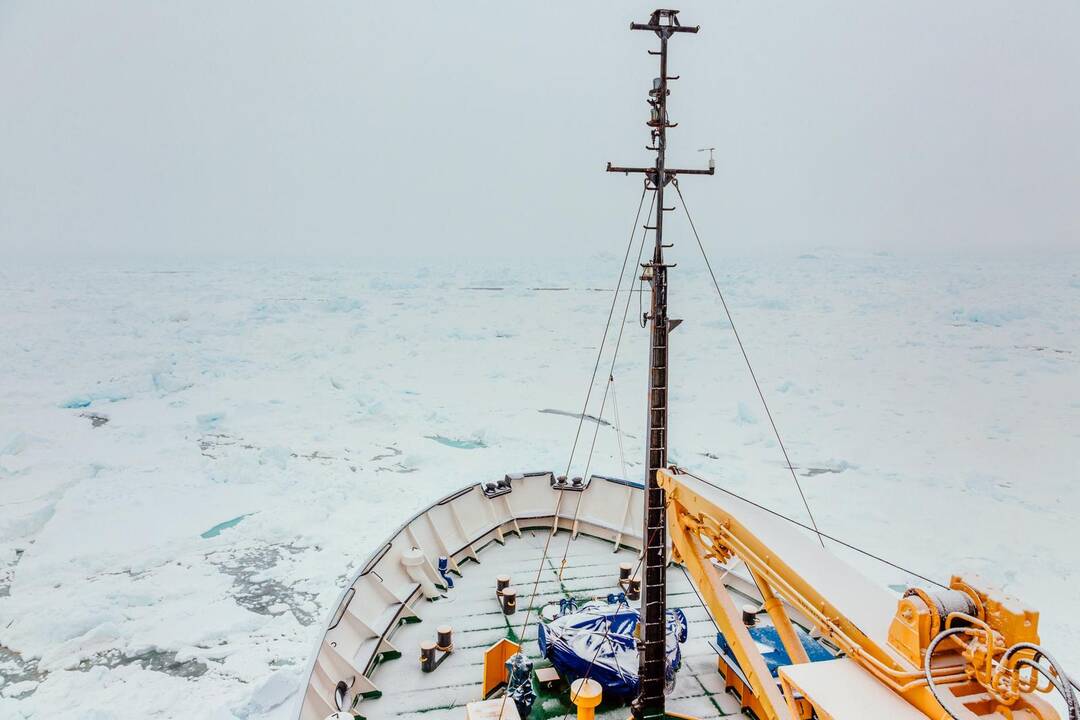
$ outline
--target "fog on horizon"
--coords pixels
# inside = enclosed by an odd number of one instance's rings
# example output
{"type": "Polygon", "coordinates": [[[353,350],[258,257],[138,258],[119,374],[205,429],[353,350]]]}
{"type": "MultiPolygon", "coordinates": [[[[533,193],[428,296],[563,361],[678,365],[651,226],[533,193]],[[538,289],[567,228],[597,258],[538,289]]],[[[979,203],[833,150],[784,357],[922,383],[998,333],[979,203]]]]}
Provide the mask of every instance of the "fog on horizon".
{"type": "MultiPolygon", "coordinates": [[[[622,251],[640,191],[640,179],[603,173],[605,163],[648,164],[645,94],[656,71],[655,36],[628,30],[629,21],[646,19],[654,3],[375,3],[197,2],[162,4],[123,0],[45,3],[11,0],[0,5],[0,247],[8,258],[272,257],[353,258],[383,253],[404,257],[580,255],[622,251]]],[[[789,251],[827,246],[863,251],[1060,252],[1080,246],[1080,90],[1080,4],[1063,0],[1034,3],[991,1],[876,3],[831,0],[810,4],[693,1],[678,3],[684,23],[702,25],[700,35],[676,37],[671,44],[671,119],[680,124],[669,135],[671,165],[703,166],[707,159],[697,148],[717,147],[717,177],[686,179],[683,189],[703,235],[717,248],[789,251]]]]}

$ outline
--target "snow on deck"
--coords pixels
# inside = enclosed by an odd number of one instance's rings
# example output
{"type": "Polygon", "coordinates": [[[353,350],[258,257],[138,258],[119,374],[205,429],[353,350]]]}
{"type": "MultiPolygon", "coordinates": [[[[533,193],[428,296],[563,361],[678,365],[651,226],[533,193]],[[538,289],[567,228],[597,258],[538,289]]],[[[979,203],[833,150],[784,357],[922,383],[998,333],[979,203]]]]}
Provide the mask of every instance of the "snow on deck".
{"type": "MultiPolygon", "coordinates": [[[[521,630],[546,537],[545,531],[526,531],[521,538],[509,535],[505,547],[492,543],[479,553],[481,564],[465,563],[448,599],[435,601],[418,600],[413,606],[423,622],[401,626],[390,640],[403,653],[400,659],[386,661],[375,670],[371,677],[384,693],[380,698],[362,701],[358,712],[370,718],[464,718],[464,704],[480,699],[483,652],[501,638],[524,639],[523,649],[538,667],[549,663],[540,656],[536,641],[537,611],[532,612],[527,629],[521,630]],[[431,674],[422,673],[417,662],[419,643],[434,640],[437,626],[445,624],[453,625],[454,652],[431,674]],[[509,574],[519,594],[519,610],[512,616],[504,616],[494,595],[495,577],[501,574],[509,574]]],[[[704,718],[738,717],[738,703],[724,692],[723,680],[716,670],[717,655],[709,643],[716,630],[682,571],[673,566],[669,574],[669,606],[683,609],[689,621],[689,638],[683,646],[684,661],[668,703],[669,710],[704,718]]],[[[637,562],[637,552],[624,549],[614,554],[610,543],[582,535],[571,543],[561,582],[557,571],[569,536],[564,532],[552,539],[537,588],[536,608],[566,596],[585,601],[619,591],[617,580],[619,562],[637,562]]],[[[557,694],[540,692],[530,718],[562,717],[571,707],[565,683],[557,694]]],[[[626,706],[601,707],[600,717],[626,718],[626,706]]]]}

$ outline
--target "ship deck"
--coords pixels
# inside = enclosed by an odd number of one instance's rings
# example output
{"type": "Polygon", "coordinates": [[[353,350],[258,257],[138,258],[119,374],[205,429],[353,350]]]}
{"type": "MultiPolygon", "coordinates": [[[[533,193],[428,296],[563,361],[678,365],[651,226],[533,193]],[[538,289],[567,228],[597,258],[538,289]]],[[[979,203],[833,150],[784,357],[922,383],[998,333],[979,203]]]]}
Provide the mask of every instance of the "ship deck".
{"type": "MultiPolygon", "coordinates": [[[[410,720],[466,717],[465,704],[481,699],[483,652],[503,637],[518,641],[548,529],[524,530],[521,537],[508,533],[503,545],[492,543],[477,552],[479,563],[464,562],[454,588],[438,601],[416,600],[412,606],[422,621],[401,626],[393,633],[393,642],[403,657],[382,662],[371,674],[383,695],[362,701],[356,711],[372,720],[391,718],[410,720]],[[418,657],[420,643],[435,640],[437,626],[452,625],[454,651],[431,673],[421,673],[418,657]],[[519,594],[519,610],[512,616],[503,615],[494,593],[495,577],[502,574],[509,575],[519,594]]],[[[717,631],[687,577],[674,565],[669,573],[668,607],[683,609],[689,622],[689,637],[682,647],[683,661],[674,690],[668,697],[668,710],[704,719],[741,717],[738,701],[725,692],[723,677],[717,671],[717,653],[711,643],[717,631]]],[[[613,543],[582,535],[572,542],[561,582],[557,572],[569,534],[561,532],[552,539],[537,591],[536,606],[568,596],[583,601],[617,592],[618,563],[637,561],[637,552],[631,548],[612,553],[613,543]]],[[[529,717],[533,720],[574,716],[565,681],[556,692],[541,689],[533,679],[538,698],[529,717]]],[[[550,664],[540,656],[536,640],[537,615],[534,611],[524,632],[523,649],[539,668],[550,664]]],[[[627,718],[626,706],[603,704],[598,709],[597,718],[627,718]]]]}

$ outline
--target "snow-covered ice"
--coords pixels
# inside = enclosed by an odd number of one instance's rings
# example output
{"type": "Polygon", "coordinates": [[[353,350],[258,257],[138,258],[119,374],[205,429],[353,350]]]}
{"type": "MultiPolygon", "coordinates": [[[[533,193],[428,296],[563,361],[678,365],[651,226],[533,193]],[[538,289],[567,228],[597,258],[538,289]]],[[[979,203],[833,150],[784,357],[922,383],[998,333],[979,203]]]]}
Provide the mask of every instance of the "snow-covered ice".
{"type": "MultiPolygon", "coordinates": [[[[607,256],[582,264],[441,263],[320,267],[299,265],[72,267],[6,266],[0,270],[0,718],[287,718],[329,605],[369,550],[413,512],[453,489],[509,471],[564,469],[621,257],[607,256]]],[[[1061,660],[1080,674],[1078,472],[1080,460],[1080,258],[945,259],[821,253],[723,262],[719,278],[821,529],[934,577],[978,573],[1041,609],[1044,639],[1061,660]]],[[[712,288],[694,258],[676,258],[671,295],[673,316],[688,320],[672,335],[672,459],[802,520],[806,517],[712,288]]],[[[641,473],[646,334],[636,326],[638,303],[634,296],[615,378],[629,473],[641,473]]],[[[600,422],[584,422],[585,446],[598,431],[593,473],[621,473],[610,400],[600,422]]],[[[900,585],[912,579],[836,548],[883,584],[900,585]]],[[[600,391],[587,412],[599,416],[600,391]]]]}

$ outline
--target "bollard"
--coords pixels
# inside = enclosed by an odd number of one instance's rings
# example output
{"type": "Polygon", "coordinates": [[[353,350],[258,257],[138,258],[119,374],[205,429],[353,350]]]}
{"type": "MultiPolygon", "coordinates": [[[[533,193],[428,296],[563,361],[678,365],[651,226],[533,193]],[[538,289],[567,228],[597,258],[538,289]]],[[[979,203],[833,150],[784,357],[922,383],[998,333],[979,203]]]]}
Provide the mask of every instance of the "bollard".
{"type": "Polygon", "coordinates": [[[436,645],[437,649],[443,652],[449,652],[453,649],[452,640],[452,627],[449,625],[443,625],[438,627],[437,628],[437,640],[436,645]]]}
{"type": "Polygon", "coordinates": [[[420,656],[421,670],[426,673],[433,672],[437,666],[436,657],[436,644],[431,642],[424,642],[420,644],[420,656]]]}
{"type": "Polygon", "coordinates": [[[634,578],[628,580],[626,593],[626,597],[630,600],[635,601],[640,599],[640,579],[634,578]]]}
{"type": "Polygon", "coordinates": [[[577,707],[577,720],[595,720],[595,708],[602,701],[602,687],[596,680],[581,678],[571,683],[571,700],[577,707]]]}
{"type": "Polygon", "coordinates": [[[753,627],[756,623],[756,616],[758,611],[758,607],[748,604],[742,605],[742,617],[744,624],[748,627],[753,627]]]}
{"type": "Polygon", "coordinates": [[[511,587],[506,587],[501,593],[502,608],[505,615],[511,615],[515,613],[516,609],[516,597],[517,593],[515,588],[511,587]]]}
{"type": "Polygon", "coordinates": [[[619,566],[619,576],[620,584],[630,579],[631,574],[633,567],[631,563],[621,563],[619,566]]]}
{"type": "Polygon", "coordinates": [[[437,642],[420,642],[420,656],[421,670],[426,673],[432,672],[453,652],[452,635],[452,627],[448,625],[437,626],[437,642]]]}
{"type": "Polygon", "coordinates": [[[496,579],[496,591],[501,594],[510,584],[510,575],[499,575],[496,579]]]}

